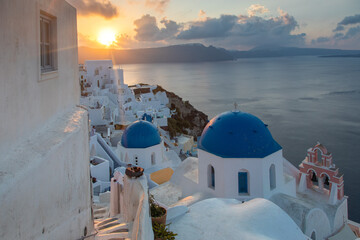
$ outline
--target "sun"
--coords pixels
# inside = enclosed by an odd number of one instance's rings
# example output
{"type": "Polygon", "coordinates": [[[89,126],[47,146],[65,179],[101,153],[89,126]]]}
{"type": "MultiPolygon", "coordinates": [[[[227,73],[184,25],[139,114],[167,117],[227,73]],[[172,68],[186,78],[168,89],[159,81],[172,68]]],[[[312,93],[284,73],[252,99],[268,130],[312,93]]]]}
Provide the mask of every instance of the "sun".
{"type": "Polygon", "coordinates": [[[116,42],[116,34],[114,30],[109,28],[106,28],[101,30],[98,35],[97,41],[104,45],[109,46],[116,42]]]}

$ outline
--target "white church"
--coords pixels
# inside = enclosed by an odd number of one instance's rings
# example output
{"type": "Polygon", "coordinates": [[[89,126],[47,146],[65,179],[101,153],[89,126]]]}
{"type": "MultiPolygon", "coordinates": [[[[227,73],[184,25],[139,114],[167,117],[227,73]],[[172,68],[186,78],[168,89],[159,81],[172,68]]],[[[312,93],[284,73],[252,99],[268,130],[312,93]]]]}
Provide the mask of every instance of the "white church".
{"type": "Polygon", "coordinates": [[[118,145],[119,150],[120,154],[120,158],[123,162],[137,166],[141,166],[142,168],[147,169],[159,163],[163,158],[164,145],[156,127],[151,123],[147,121],[142,120],[138,120],[127,127],[124,132],[121,140],[118,145]]]}
{"type": "MultiPolygon", "coordinates": [[[[198,144],[198,158],[190,157],[184,160],[175,170],[170,181],[150,189],[150,194],[154,195],[155,199],[168,209],[169,216],[167,222],[171,222],[170,229],[178,233],[177,239],[265,239],[296,239],[355,239],[353,222],[348,220],[347,198],[343,192],[343,177],[333,163],[331,155],[322,144],[318,144],[308,150],[308,154],[300,166],[300,170],[283,157],[282,147],[274,140],[267,126],[257,117],[248,113],[237,111],[229,111],[218,115],[211,120],[204,129],[198,144]],[[223,219],[227,223],[221,228],[222,233],[234,231],[234,235],[226,237],[217,233],[218,219],[223,219]]],[[[134,149],[128,149],[128,161],[137,166],[138,147],[144,147],[148,142],[154,149],[148,146],[146,163],[145,168],[152,164],[157,158],[152,154],[156,152],[156,147],[160,142],[155,131],[142,131],[144,142],[131,143],[131,134],[140,135],[140,131],[132,133],[129,127],[129,135],[125,134],[121,144],[124,148],[134,146],[134,149]]],[[[116,178],[123,184],[122,175],[118,174],[116,178]]],[[[133,125],[143,124],[138,122],[133,125]]]]}

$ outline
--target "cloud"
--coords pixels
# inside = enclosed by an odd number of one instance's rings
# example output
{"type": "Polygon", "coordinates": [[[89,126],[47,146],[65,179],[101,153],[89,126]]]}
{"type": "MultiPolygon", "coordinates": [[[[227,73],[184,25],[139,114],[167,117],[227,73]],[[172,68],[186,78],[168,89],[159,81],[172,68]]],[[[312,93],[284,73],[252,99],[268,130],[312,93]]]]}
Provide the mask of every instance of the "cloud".
{"type": "Polygon", "coordinates": [[[334,32],[341,31],[345,29],[344,26],[340,25],[336,25],[338,26],[332,31],[334,32]]]}
{"type": "Polygon", "coordinates": [[[128,3],[133,4],[140,4],[144,5],[149,8],[151,8],[158,12],[159,13],[163,14],[168,5],[169,5],[170,1],[171,0],[127,0],[128,3]]]}
{"type": "Polygon", "coordinates": [[[98,15],[103,17],[107,19],[110,19],[119,15],[119,11],[118,7],[113,4],[108,0],[71,0],[70,2],[76,7],[79,14],[82,15],[98,15]]]}
{"type": "Polygon", "coordinates": [[[346,49],[352,48],[352,49],[356,48],[360,48],[360,25],[349,27],[352,25],[360,24],[360,14],[356,14],[356,15],[344,17],[337,25],[337,27],[333,30],[334,34],[331,36],[321,36],[316,39],[314,39],[310,42],[314,45],[318,44],[323,47],[325,46],[330,47],[334,47],[334,46],[346,49]]]}
{"type": "Polygon", "coordinates": [[[195,39],[210,38],[223,37],[227,36],[235,25],[238,18],[234,15],[221,15],[220,18],[208,18],[202,21],[195,21],[190,23],[189,29],[183,31],[176,37],[179,39],[195,39]]]}
{"type": "Polygon", "coordinates": [[[145,5],[148,7],[150,7],[154,9],[160,13],[163,13],[167,7],[170,1],[171,0],[146,0],[145,5]]]}
{"type": "Polygon", "coordinates": [[[353,16],[348,16],[344,18],[341,22],[337,23],[340,25],[348,25],[360,23],[360,14],[357,14],[353,16]]]}
{"type": "Polygon", "coordinates": [[[331,39],[328,37],[317,37],[319,38],[315,39],[312,40],[312,44],[321,43],[325,43],[330,41],[331,39]]]}
{"type": "Polygon", "coordinates": [[[355,27],[349,28],[345,35],[344,34],[343,39],[349,39],[354,37],[358,37],[360,34],[360,26],[355,27]]]}
{"type": "Polygon", "coordinates": [[[128,35],[126,34],[120,34],[122,35],[117,35],[116,40],[115,46],[124,49],[134,49],[138,48],[157,47],[165,45],[163,43],[153,42],[141,42],[134,39],[128,35]]]}
{"type": "Polygon", "coordinates": [[[198,21],[205,21],[207,18],[206,12],[204,10],[200,10],[198,14],[198,21]]]}
{"type": "Polygon", "coordinates": [[[257,16],[248,16],[242,15],[238,16],[232,15],[222,15],[218,18],[208,18],[204,21],[197,21],[189,23],[187,29],[183,29],[177,36],[177,39],[189,40],[198,39],[202,39],[211,44],[216,43],[217,45],[238,47],[242,46],[275,45],[283,46],[292,45],[303,45],[305,41],[305,34],[292,34],[291,32],[297,28],[298,28],[298,24],[294,17],[279,9],[279,16],[270,18],[265,18],[257,16]]]}
{"type": "Polygon", "coordinates": [[[164,28],[159,28],[157,24],[156,18],[147,14],[148,15],[143,15],[141,18],[134,21],[136,36],[135,34],[135,39],[139,41],[158,41],[166,39],[171,38],[177,33],[180,26],[175,22],[171,20],[166,20],[168,19],[164,18],[159,22],[164,25],[164,28]]]}
{"type": "Polygon", "coordinates": [[[357,24],[360,23],[360,14],[355,14],[357,15],[350,16],[346,16],[343,20],[338,23],[336,28],[332,31],[334,32],[346,30],[344,26],[357,24]]]}
{"type": "Polygon", "coordinates": [[[264,6],[259,4],[254,4],[250,6],[247,10],[249,16],[253,16],[257,14],[257,13],[262,14],[270,11],[264,6]]]}
{"type": "Polygon", "coordinates": [[[278,16],[269,18],[257,16],[235,15],[222,15],[217,18],[206,17],[206,14],[202,9],[199,13],[199,19],[194,21],[184,23],[180,23],[164,18],[158,23],[156,17],[149,15],[144,15],[140,18],[134,21],[136,35],[134,37],[135,41],[146,43],[165,43],[169,44],[189,42],[195,40],[201,43],[228,48],[248,48],[261,45],[294,46],[305,45],[305,33],[295,34],[291,32],[298,28],[298,24],[294,17],[283,11],[279,10],[278,16]]]}
{"type": "Polygon", "coordinates": [[[338,33],[334,34],[333,38],[335,39],[339,39],[343,38],[344,34],[342,33],[338,33]]]}
{"type": "Polygon", "coordinates": [[[198,15],[200,16],[198,17],[202,17],[206,16],[206,12],[204,10],[200,10],[198,15]]]}

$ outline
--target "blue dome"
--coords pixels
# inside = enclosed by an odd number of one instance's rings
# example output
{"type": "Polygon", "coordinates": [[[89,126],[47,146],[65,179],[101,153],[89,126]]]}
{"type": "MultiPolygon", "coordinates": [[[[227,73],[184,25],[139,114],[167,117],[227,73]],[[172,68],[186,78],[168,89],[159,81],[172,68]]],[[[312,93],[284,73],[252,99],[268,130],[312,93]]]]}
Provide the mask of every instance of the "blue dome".
{"type": "Polygon", "coordinates": [[[151,123],[146,121],[140,120],[138,120],[128,126],[127,127],[124,132],[122,136],[121,143],[123,147],[128,148],[145,148],[153,146],[158,144],[162,141],[161,140],[159,133],[156,127],[151,123]]]}
{"type": "Polygon", "coordinates": [[[218,156],[225,158],[263,158],[281,149],[281,147],[273,138],[266,125],[257,117],[248,113],[233,111],[235,112],[230,111],[218,115],[209,122],[204,129],[198,144],[198,148],[218,156]]]}

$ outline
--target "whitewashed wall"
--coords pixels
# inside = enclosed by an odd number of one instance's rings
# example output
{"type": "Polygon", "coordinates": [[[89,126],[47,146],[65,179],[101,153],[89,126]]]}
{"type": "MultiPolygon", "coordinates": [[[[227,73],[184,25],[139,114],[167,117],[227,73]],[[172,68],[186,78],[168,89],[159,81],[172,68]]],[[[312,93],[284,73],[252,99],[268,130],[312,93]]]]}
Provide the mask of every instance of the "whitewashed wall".
{"type": "Polygon", "coordinates": [[[147,169],[154,166],[151,162],[151,156],[153,152],[155,155],[155,165],[162,163],[164,160],[163,156],[164,144],[163,142],[154,146],[153,146],[146,148],[124,148],[121,144],[121,140],[118,144],[118,147],[120,155],[119,157],[121,161],[129,164],[136,165],[135,162],[135,156],[139,157],[138,158],[138,166],[143,167],[141,168],[147,169]],[[126,161],[126,156],[128,156],[128,161],[126,161]]]}
{"type": "Polygon", "coordinates": [[[2,119],[0,123],[0,151],[3,155],[0,159],[0,239],[30,240],[35,239],[77,239],[84,235],[85,229],[88,235],[92,231],[91,208],[91,195],[89,174],[88,117],[86,111],[75,107],[79,102],[80,90],[78,74],[76,9],[63,0],[5,0],[0,3],[0,29],[7,32],[0,37],[0,110],[2,119]],[[40,70],[40,11],[44,11],[56,17],[57,21],[57,70],[43,75],[40,70]]]}
{"type": "Polygon", "coordinates": [[[75,107],[70,111],[56,116],[39,131],[35,132],[16,145],[18,150],[14,152],[9,152],[1,158],[0,170],[1,174],[0,181],[0,239],[32,240],[30,239],[49,240],[77,239],[83,236],[85,227],[88,234],[92,231],[91,208],[91,200],[89,160],[88,129],[88,120],[86,111],[75,107]]]}
{"type": "Polygon", "coordinates": [[[96,157],[93,159],[99,164],[95,165],[91,164],[90,168],[91,172],[91,176],[96,178],[97,180],[109,182],[110,180],[110,165],[108,160],[102,158],[96,157]]]}
{"type": "Polygon", "coordinates": [[[282,151],[282,149],[262,159],[256,158],[222,158],[207,152],[200,149],[198,150],[199,160],[199,184],[201,189],[215,196],[220,197],[233,198],[241,200],[247,200],[257,197],[266,198],[270,198],[272,195],[280,192],[293,195],[296,189],[294,182],[292,182],[290,187],[285,187],[282,151]],[[249,194],[238,194],[238,172],[241,170],[248,170],[248,188],[249,194]],[[214,167],[215,173],[215,189],[209,188],[208,185],[208,167],[210,164],[214,167]],[[272,163],[275,165],[276,177],[276,188],[270,191],[270,182],[269,169],[272,163]]]}
{"type": "Polygon", "coordinates": [[[0,129],[1,134],[0,143],[0,152],[7,152],[9,148],[24,137],[45,124],[53,115],[79,103],[80,91],[78,74],[77,35],[76,10],[64,0],[49,1],[45,0],[6,0],[1,2],[0,13],[0,29],[7,34],[0,37],[0,110],[1,114],[0,129]],[[42,75],[40,71],[40,9],[57,17],[57,26],[58,70],[53,74],[42,75]]]}
{"type": "Polygon", "coordinates": [[[304,234],[310,237],[313,231],[316,233],[316,239],[324,239],[329,236],[332,232],[331,233],[331,228],[329,220],[325,212],[322,210],[318,208],[313,208],[306,216],[306,221],[305,219],[306,224],[304,234]]]}
{"type": "Polygon", "coordinates": [[[332,232],[335,232],[341,229],[344,225],[348,218],[348,213],[347,196],[342,203],[340,205],[337,210],[335,214],[334,220],[334,224],[332,228],[332,232]]]}

